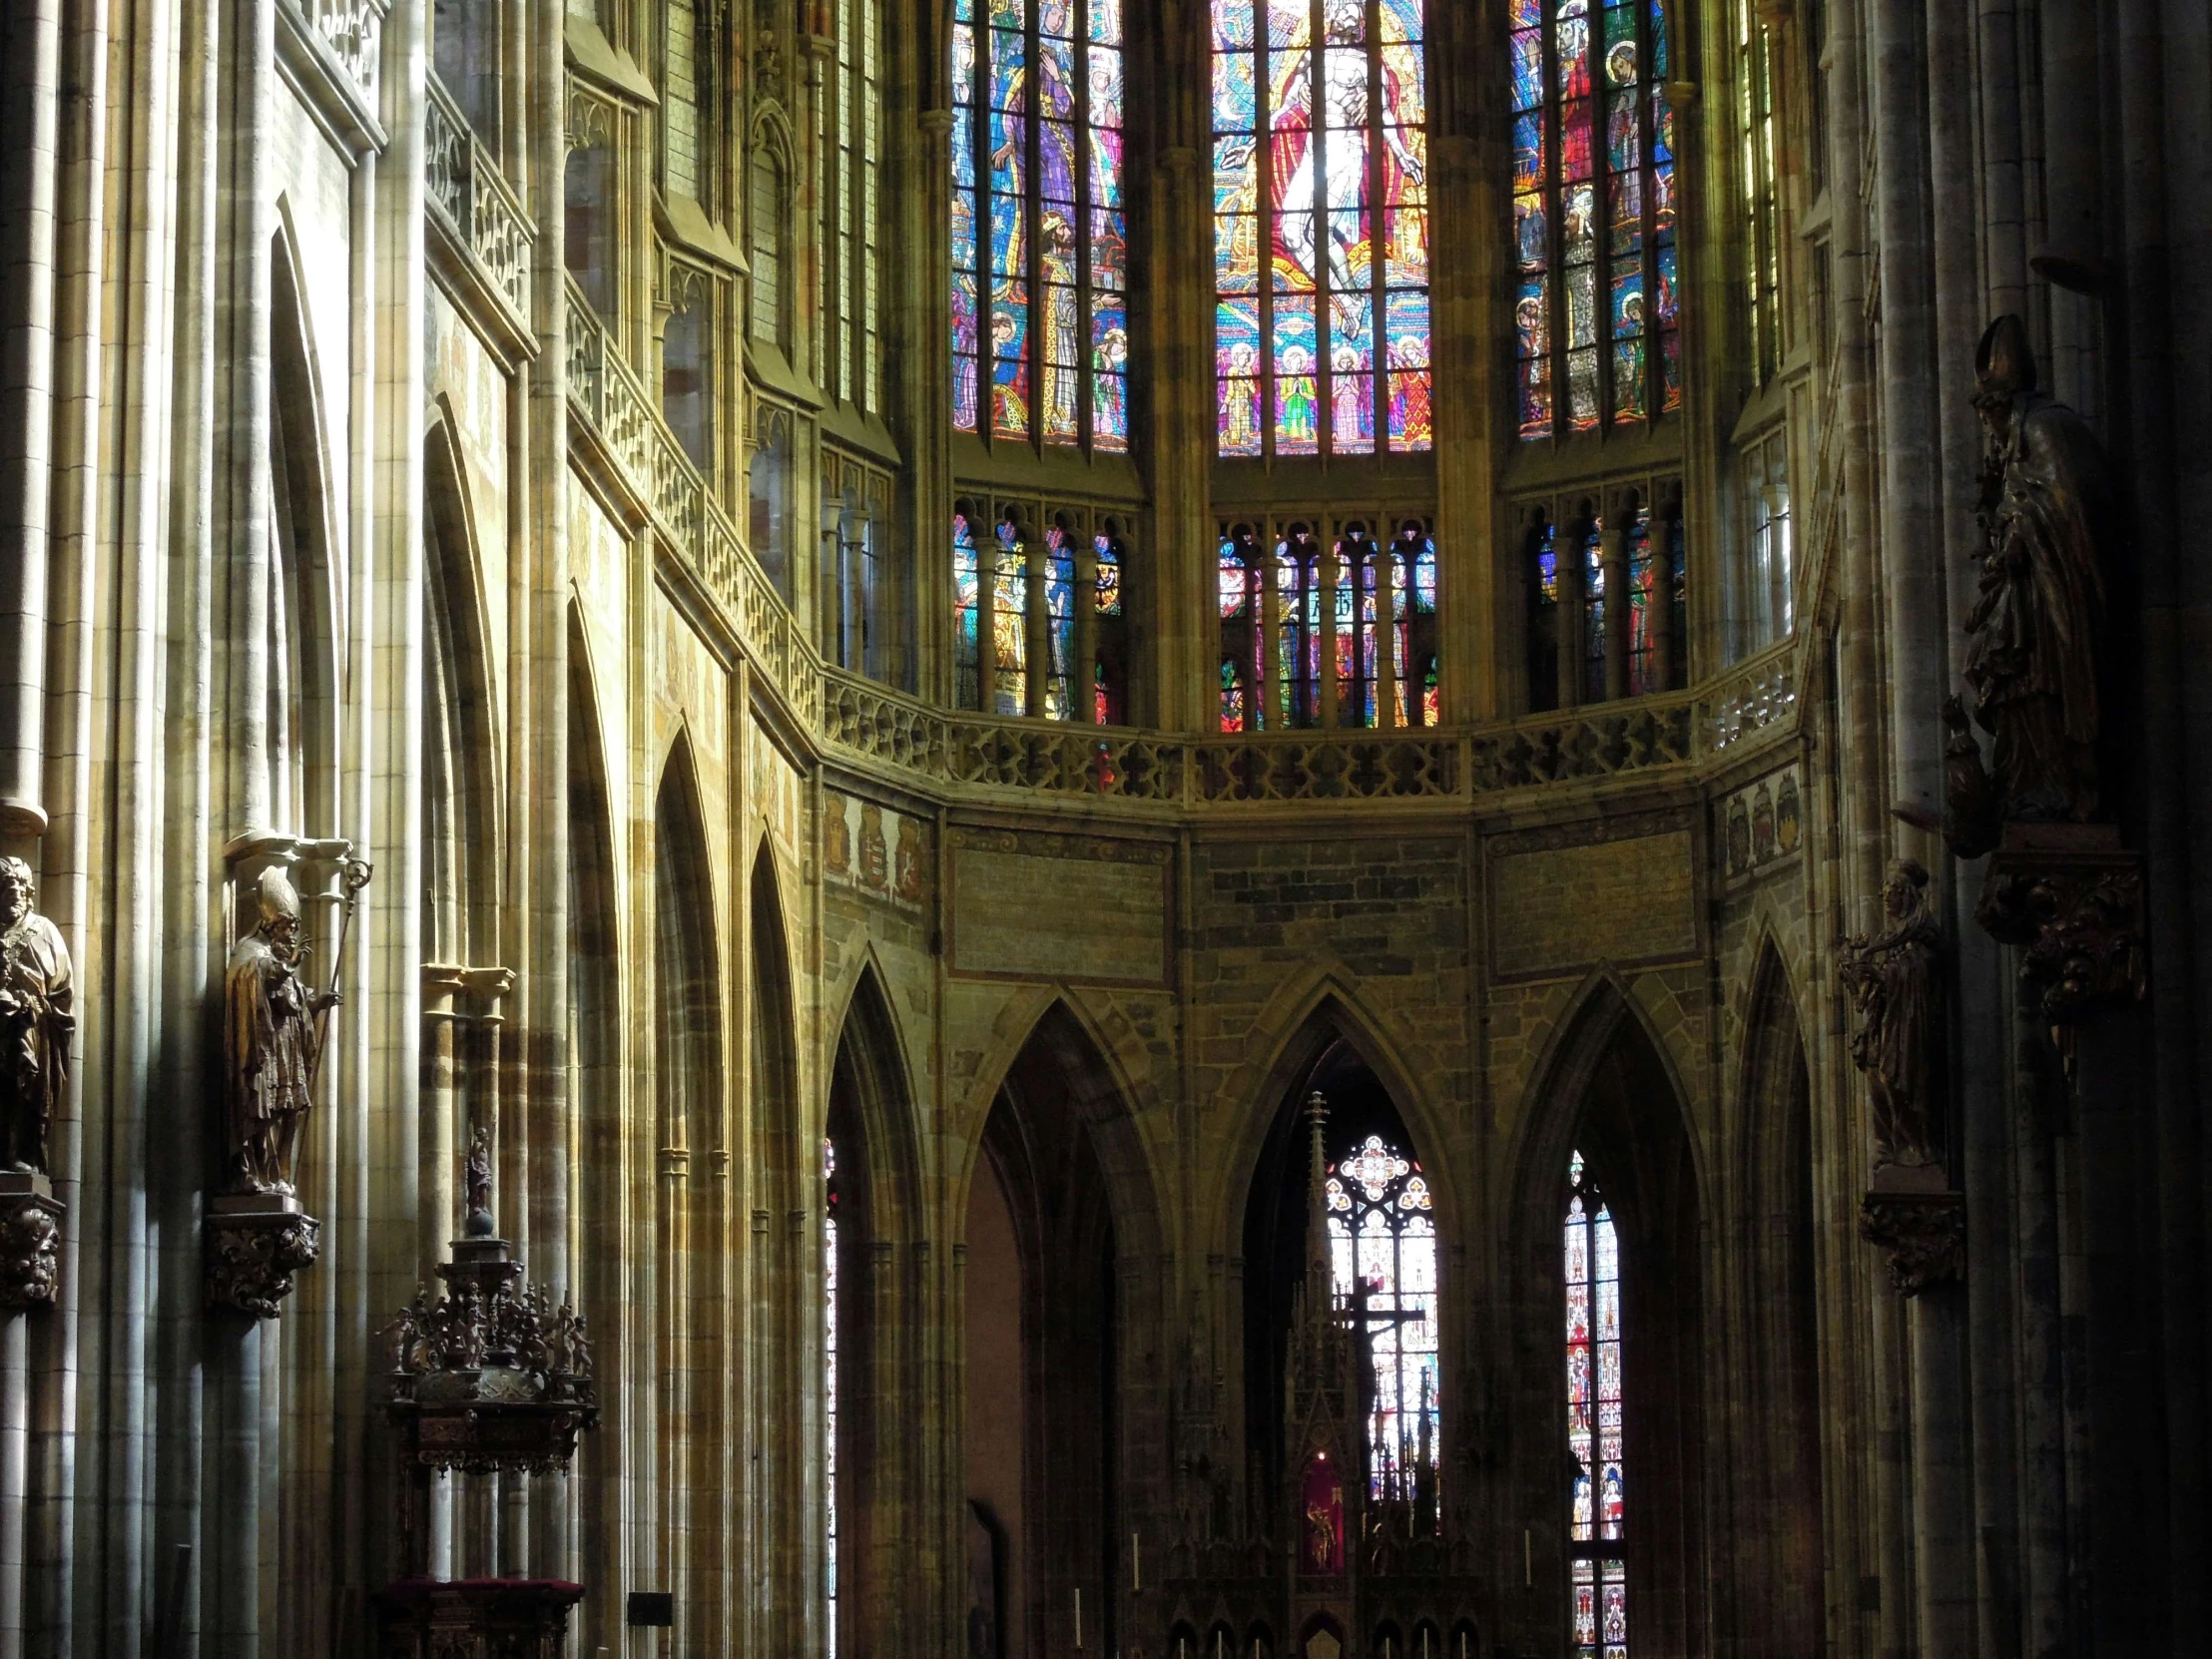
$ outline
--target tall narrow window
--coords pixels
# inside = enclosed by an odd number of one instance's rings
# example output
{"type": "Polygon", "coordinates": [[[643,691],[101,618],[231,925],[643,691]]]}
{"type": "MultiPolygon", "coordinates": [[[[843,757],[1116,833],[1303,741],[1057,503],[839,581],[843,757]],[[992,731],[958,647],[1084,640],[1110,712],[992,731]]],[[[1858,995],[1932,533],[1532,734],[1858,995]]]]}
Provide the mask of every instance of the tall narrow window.
{"type": "Polygon", "coordinates": [[[1409,520],[1399,530],[1390,551],[1391,657],[1395,695],[1394,723],[1407,727],[1434,727],[1439,721],[1435,549],[1419,520],[1409,520]]]}
{"type": "Polygon", "coordinates": [[[1569,1195],[1564,1228],[1565,1340],[1572,1643],[1573,1659],[1628,1659],[1623,1436],[1622,1328],[1618,1239],[1611,1213],[1590,1178],[1578,1150],[1569,1159],[1569,1195]]]}
{"type": "Polygon", "coordinates": [[[1118,539],[1110,530],[1099,532],[1094,541],[1092,686],[1093,718],[1101,726],[1127,723],[1128,652],[1123,549],[1118,539]]]}
{"type": "Polygon", "coordinates": [[[1374,1392],[1369,1426],[1369,1465],[1373,1495],[1409,1504],[1415,1532],[1433,1531],[1437,1524],[1436,1468],[1441,1453],[1435,1230],[1430,1192],[1417,1165],[1379,1135],[1371,1135],[1332,1172],[1325,1189],[1335,1293],[1365,1311],[1374,1369],[1374,1392]]]}
{"type": "Polygon", "coordinates": [[[663,128],[663,176],[668,193],[704,202],[702,154],[702,111],[709,107],[707,80],[711,62],[701,49],[703,44],[696,0],[667,0],[664,14],[665,24],[662,86],[663,128]]]}
{"type": "Polygon", "coordinates": [[[1666,522],[1667,575],[1666,579],[1669,614],[1667,680],[1670,691],[1684,689],[1688,686],[1690,656],[1687,593],[1686,528],[1681,506],[1678,501],[1666,522]]]}
{"type": "Polygon", "coordinates": [[[991,590],[992,682],[992,713],[1019,716],[1027,713],[1029,575],[1026,549],[1019,524],[1010,517],[996,527],[991,590]]]}
{"type": "Polygon", "coordinates": [[[1431,444],[1423,0],[1212,0],[1218,450],[1224,456],[1424,450],[1431,444]]]}
{"type": "Polygon", "coordinates": [[[1220,622],[1220,720],[1223,733],[1240,733],[1260,729],[1259,637],[1263,592],[1262,569],[1251,532],[1241,525],[1221,542],[1219,554],[1218,595],[1220,622]]]}
{"type": "Polygon", "coordinates": [[[1328,622],[1322,607],[1323,576],[1319,544],[1304,526],[1295,526],[1278,546],[1276,558],[1278,643],[1273,659],[1277,701],[1275,712],[1280,726],[1298,728],[1319,726],[1321,717],[1320,691],[1324,641],[1328,622]]]}
{"type": "Polygon", "coordinates": [[[755,147],[750,166],[751,335],[755,340],[781,347],[786,343],[784,262],[784,197],[782,167],[765,141],[755,147]]]}
{"type": "Polygon", "coordinates": [[[1680,399],[1672,113],[1662,88],[1670,69],[1666,14],[1659,0],[1509,0],[1513,117],[1515,250],[1519,274],[1516,313],[1521,434],[1530,438],[1640,419],[1675,409],[1680,399]]]}
{"type": "Polygon", "coordinates": [[[1654,557],[1652,516],[1648,507],[1639,506],[1633,515],[1627,537],[1628,671],[1628,694],[1634,696],[1660,689],[1658,678],[1659,666],[1654,637],[1658,571],[1654,557]]]}
{"type": "Polygon", "coordinates": [[[1046,533],[1043,594],[1045,618],[1045,718],[1063,720],[1074,717],[1073,682],[1076,617],[1075,613],[1076,545],[1072,534],[1057,525],[1046,533]]]}
{"type": "Polygon", "coordinates": [[[1607,697],[1608,628],[1611,621],[1608,610],[1601,524],[1592,520],[1581,542],[1582,598],[1582,655],[1581,702],[1602,703],[1607,697]]]}
{"type": "Polygon", "coordinates": [[[833,67],[826,73],[818,106],[823,224],[823,318],[817,333],[821,379],[830,395],[870,410],[880,410],[879,360],[878,182],[881,143],[880,20],[878,0],[832,0],[833,67]]]}
{"type": "Polygon", "coordinates": [[[952,47],[952,336],[955,427],[1004,438],[1120,450],[1127,446],[1126,227],[1122,197],[1122,66],[1120,0],[954,0],[952,47]]]}
{"type": "Polygon", "coordinates": [[[952,556],[954,582],[955,656],[954,704],[961,709],[981,709],[980,655],[981,573],[978,546],[972,523],[964,513],[955,513],[953,521],[952,556]]]}
{"type": "Polygon", "coordinates": [[[824,1138],[826,1190],[823,1248],[825,1342],[824,1366],[825,1432],[824,1437],[826,1648],[828,1659],[834,1659],[838,1651],[839,1578],[839,1470],[838,1466],[839,1365],[838,1191],[834,1142],[824,1138]]]}
{"type": "Polygon", "coordinates": [[[1742,123],[1739,163],[1743,196],[1745,280],[1755,382],[1764,384],[1778,368],[1783,345],[1779,305],[1779,248],[1775,162],[1775,108],[1769,35],[1749,0],[1736,0],[1738,92],[1742,123]]]}
{"type": "Polygon", "coordinates": [[[1378,675],[1377,646],[1377,548],[1364,526],[1354,525],[1337,543],[1336,621],[1337,725],[1366,728],[1375,724],[1378,675]]]}
{"type": "Polygon", "coordinates": [[[1559,697],[1559,582],[1555,530],[1547,516],[1539,513],[1528,534],[1526,558],[1526,644],[1529,711],[1542,712],[1557,709],[1559,697]]]}

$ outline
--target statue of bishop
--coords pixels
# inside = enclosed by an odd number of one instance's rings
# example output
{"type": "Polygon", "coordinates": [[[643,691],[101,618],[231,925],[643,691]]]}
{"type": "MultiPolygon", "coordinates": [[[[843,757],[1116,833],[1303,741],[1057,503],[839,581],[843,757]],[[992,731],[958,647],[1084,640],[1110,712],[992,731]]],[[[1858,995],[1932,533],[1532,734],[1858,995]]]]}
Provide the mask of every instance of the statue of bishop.
{"type": "Polygon", "coordinates": [[[48,1132],[66,1085],[73,1029],[73,968],[67,947],[55,924],[32,908],[37,886],[29,864],[17,856],[0,857],[0,1167],[17,1174],[49,1174],[48,1132]]]}
{"type": "Polygon", "coordinates": [[[296,1130],[309,1108],[320,1040],[319,1015],[342,1000],[335,990],[316,991],[301,977],[310,949],[301,942],[298,896],[281,868],[273,866],[262,874],[258,889],[259,925],[239,938],[228,967],[226,1022],[227,1140],[231,1193],[291,1195],[296,1130]]]}

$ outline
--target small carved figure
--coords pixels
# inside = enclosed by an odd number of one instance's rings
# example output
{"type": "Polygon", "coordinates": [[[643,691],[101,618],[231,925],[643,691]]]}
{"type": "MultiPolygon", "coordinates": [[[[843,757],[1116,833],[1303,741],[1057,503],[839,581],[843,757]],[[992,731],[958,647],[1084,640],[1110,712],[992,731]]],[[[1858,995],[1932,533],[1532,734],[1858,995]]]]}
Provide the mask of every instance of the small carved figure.
{"type": "Polygon", "coordinates": [[[1863,1021],[1851,1044],[1854,1061],[1867,1076],[1873,1105],[1877,1165],[1919,1166],[1933,1163],[1930,1057],[1936,961],[1941,936],[1928,897],[1928,870],[1914,859],[1893,861],[1883,890],[1887,926],[1871,938],[1857,935],[1843,941],[1839,974],[1863,1021]]]}
{"type": "Polygon", "coordinates": [[[1996,845],[2000,832],[1997,821],[1998,805],[1961,699],[1954,694],[1946,698],[1942,711],[1946,737],[1944,771],[1946,793],[1941,831],[1953,856],[1964,860],[1980,857],[1996,845]]]}
{"type": "Polygon", "coordinates": [[[318,1014],[343,1000],[334,989],[315,991],[301,976],[310,949],[300,941],[299,899],[281,869],[274,866],[263,874],[257,890],[261,922],[234,947],[227,975],[226,1062],[232,1192],[291,1195],[294,1151],[299,1123],[309,1109],[319,1043],[318,1014]]]}
{"type": "Polygon", "coordinates": [[[35,879],[27,862],[17,856],[0,857],[0,1164],[17,1173],[49,1173],[47,1132],[66,1085],[73,1027],[73,966],[65,942],[53,923],[34,909],[35,879]]]}
{"type": "Polygon", "coordinates": [[[1979,515],[1986,541],[1975,600],[1965,624],[1969,642],[1964,678],[1975,695],[1975,722],[1994,739],[1992,771],[2003,819],[2088,822],[2097,810],[2098,650],[2105,595],[2098,540],[2109,513],[2106,454],[2091,428],[2071,409],[2038,392],[2033,355],[2020,319],[2006,314],[1989,325],[1977,349],[1975,405],[1986,429],[1979,515]]]}
{"type": "Polygon", "coordinates": [[[496,1228],[490,1208],[492,1184],[491,1139],[488,1129],[480,1124],[474,1132],[466,1161],[464,1233],[470,1237],[490,1237],[496,1228]]]}

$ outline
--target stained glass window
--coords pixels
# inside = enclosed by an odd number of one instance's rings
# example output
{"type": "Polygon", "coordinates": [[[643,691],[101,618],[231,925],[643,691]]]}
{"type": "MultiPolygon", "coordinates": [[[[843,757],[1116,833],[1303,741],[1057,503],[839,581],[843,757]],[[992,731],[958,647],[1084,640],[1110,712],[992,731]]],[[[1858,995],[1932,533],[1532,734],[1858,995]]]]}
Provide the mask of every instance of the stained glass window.
{"type": "Polygon", "coordinates": [[[1669,689],[1684,689],[1689,683],[1689,650],[1685,521],[1678,507],[1668,518],[1666,532],[1667,564],[1667,589],[1669,612],[1669,657],[1666,674],[1669,689]]]}
{"type": "Polygon", "coordinates": [[[1376,1381],[1369,1426],[1369,1461],[1374,1495],[1410,1503],[1419,1523],[1432,1531],[1436,1523],[1436,1469],[1441,1452],[1437,1312],[1436,1241],[1431,1195],[1417,1164],[1378,1135],[1371,1135],[1333,1170],[1325,1188],[1334,1290],[1340,1298],[1356,1301],[1364,1293],[1367,1314],[1418,1316],[1395,1320],[1372,1318],[1368,1327],[1376,1381]]]}
{"type": "Polygon", "coordinates": [[[833,1659],[838,1651],[838,1557],[839,1525],[837,1444],[838,1440],[839,1386],[838,1227],[835,1147],[827,1136],[824,1141],[826,1196],[823,1244],[825,1299],[824,1396],[825,1400],[825,1512],[826,1653],[833,1659]]]}
{"type": "Polygon", "coordinates": [[[965,514],[953,515],[953,560],[955,615],[955,705],[964,709],[980,709],[981,703],[979,632],[981,608],[979,552],[972,524],[965,514]]]}
{"type": "Polygon", "coordinates": [[[1118,450],[1127,448],[1126,226],[1122,182],[1123,72],[1120,0],[954,0],[952,45],[952,333],[954,425],[999,437],[1118,450]]]}
{"type": "Polygon", "coordinates": [[[1628,1659],[1622,1365],[1622,1320],[1618,1241],[1614,1222],[1578,1150],[1569,1159],[1569,1196],[1564,1227],[1565,1336],[1572,1642],[1573,1659],[1628,1659]]]}
{"type": "Polygon", "coordinates": [[[1434,543],[1418,520],[1408,520],[1399,530],[1390,549],[1391,659],[1394,724],[1407,727],[1432,727],[1439,723],[1437,663],[1436,578],[1434,543]]]}
{"type": "Polygon", "coordinates": [[[1433,726],[1440,720],[1436,551],[1423,519],[1402,519],[1388,544],[1380,545],[1368,519],[1347,521],[1326,547],[1307,522],[1291,522],[1266,556],[1259,533],[1251,524],[1223,525],[1219,542],[1217,591],[1224,722],[1234,708],[1238,724],[1222,730],[1245,732],[1319,727],[1433,726]]]}
{"type": "Polygon", "coordinates": [[[1073,699],[1076,617],[1075,606],[1076,562],[1074,537],[1069,531],[1058,526],[1047,532],[1043,586],[1046,649],[1044,717],[1065,720],[1076,713],[1073,699]]]}
{"type": "Polygon", "coordinates": [[[1554,527],[1547,517],[1540,514],[1528,533],[1525,576],[1528,707],[1532,713],[1557,709],[1559,698],[1559,576],[1554,527]]]}
{"type": "Polygon", "coordinates": [[[1659,0],[1508,0],[1513,113],[1514,237],[1518,274],[1516,324],[1521,434],[1533,438],[1644,418],[1679,407],[1680,386],[1672,113],[1663,88],[1670,69],[1666,14],[1659,0]]]}
{"type": "Polygon", "coordinates": [[[1029,574],[1026,550],[1019,525],[1010,518],[997,525],[994,553],[994,576],[991,595],[992,677],[992,713],[1018,716],[1027,712],[1029,574]]]}
{"type": "Polygon", "coordinates": [[[1600,703],[1607,698],[1608,616],[1605,563],[1602,548],[1602,525],[1592,520],[1583,537],[1581,547],[1583,621],[1581,702],[1600,703]]]}
{"type": "Polygon", "coordinates": [[[1627,658],[1629,695],[1639,695],[1659,689],[1659,661],[1654,638],[1658,570],[1654,558],[1652,517],[1648,507],[1637,507],[1627,533],[1626,573],[1627,577],[1628,633],[1627,658]]]}
{"type": "Polygon", "coordinates": [[[1427,172],[1423,0],[1212,0],[1218,448],[1225,457],[1427,449],[1430,439],[1427,172]]]}
{"type": "Polygon", "coordinates": [[[1100,725],[1126,724],[1126,708],[1128,660],[1122,547],[1111,531],[1101,531],[1093,541],[1092,666],[1093,720],[1100,725]]]}

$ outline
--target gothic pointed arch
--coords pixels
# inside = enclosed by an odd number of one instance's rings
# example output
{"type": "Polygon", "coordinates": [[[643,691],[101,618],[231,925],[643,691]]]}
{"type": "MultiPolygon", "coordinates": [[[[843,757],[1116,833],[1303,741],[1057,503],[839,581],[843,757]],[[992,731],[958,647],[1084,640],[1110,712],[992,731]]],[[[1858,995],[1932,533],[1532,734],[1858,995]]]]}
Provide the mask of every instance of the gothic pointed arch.
{"type": "Polygon", "coordinates": [[[270,339],[270,475],[269,716],[272,823],[317,837],[335,832],[338,809],[332,782],[339,755],[339,671],[342,636],[335,502],[310,319],[297,274],[287,215],[279,202],[279,226],[272,238],[270,339]]]}
{"type": "Polygon", "coordinates": [[[1514,1342],[1502,1429],[1511,1500],[1529,1513],[1557,1515],[1555,1525],[1529,1531],[1531,1574],[1555,1617],[1532,1624],[1524,1637],[1596,1655],[1619,1629],[1628,1654],[1702,1652],[1706,1440],[1704,1183],[1675,1071],[1645,1013],[1616,974],[1595,973],[1557,1028],[1528,1090],[1512,1165],[1504,1318],[1514,1342]]]}
{"type": "MultiPolygon", "coordinates": [[[[726,1418],[731,1403],[723,1356],[731,1348],[731,1313],[723,1269],[729,1195],[725,1127],[728,1107],[723,978],[711,850],[696,764],[688,733],[680,733],[662,771],[655,802],[654,929],[656,1214],[655,1311],[659,1414],[669,1424],[726,1418]]],[[[667,1571],[685,1623],[713,1629],[721,1616],[721,1495],[733,1473],[731,1447],[713,1436],[667,1436],[659,1444],[660,1520],[671,1540],[667,1571]]]]}
{"type": "MultiPolygon", "coordinates": [[[[568,876],[567,1051],[571,1108],[576,1126],[574,1191],[582,1206],[575,1264],[575,1305],[587,1311],[598,1339],[596,1362],[602,1392],[602,1430],[580,1446],[579,1511],[588,1549],[610,1562],[622,1562],[619,1485],[635,1414],[632,1392],[631,1303],[620,1242],[630,1236],[625,1221],[645,1209],[631,1185],[641,1169],[625,1147],[620,895],[612,804],[596,686],[581,610],[573,599],[568,608],[568,876]]],[[[608,1594],[579,1614],[584,1644],[613,1646],[620,1641],[619,1595],[608,1594]]]]}
{"type": "Polygon", "coordinates": [[[1748,1522],[1740,1534],[1750,1559],[1738,1584],[1770,1586],[1768,1593],[1747,1593],[1744,1612],[1769,1651],[1803,1651],[1821,1639],[1818,1603],[1782,1588],[1817,1576],[1826,1554],[1821,1418],[1819,1231],[1813,1098],[1798,1003],[1778,940],[1768,933],[1756,951],[1746,1002],[1736,1238],[1725,1256],[1737,1265],[1736,1301],[1746,1310],[1746,1345],[1738,1390],[1748,1409],[1730,1413],[1731,1453],[1725,1461],[1740,1485],[1733,1506],[1748,1522]]]}

